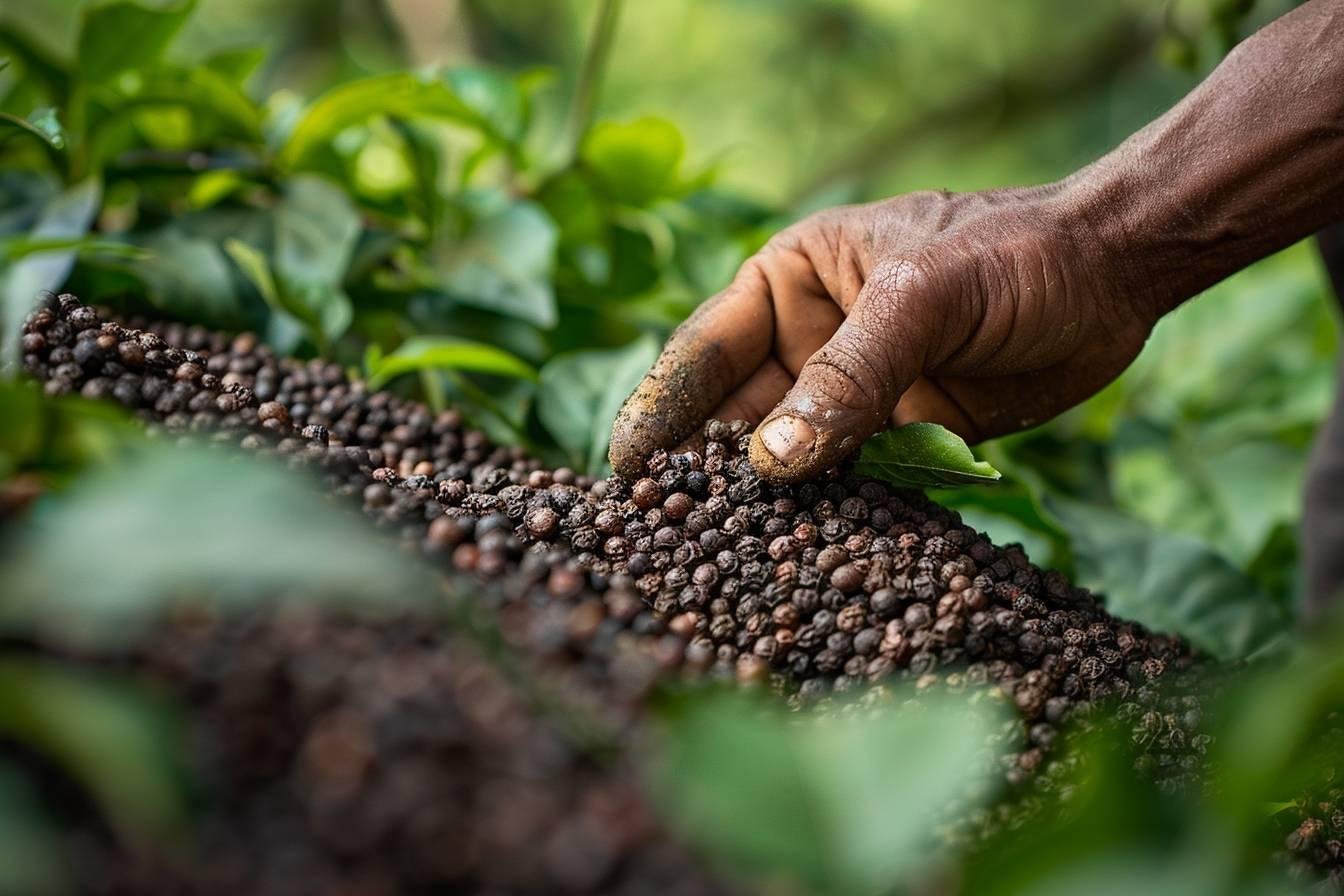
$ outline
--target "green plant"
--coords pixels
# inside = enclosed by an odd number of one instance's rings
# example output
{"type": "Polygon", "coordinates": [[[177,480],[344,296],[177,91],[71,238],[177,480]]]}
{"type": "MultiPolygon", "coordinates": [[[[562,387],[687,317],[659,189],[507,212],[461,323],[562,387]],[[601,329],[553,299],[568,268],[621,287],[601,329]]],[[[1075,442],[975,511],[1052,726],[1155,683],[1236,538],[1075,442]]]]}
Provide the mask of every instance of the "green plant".
{"type": "Polygon", "coordinates": [[[16,326],[39,290],[66,287],[127,308],[262,332],[281,352],[311,352],[358,365],[378,384],[415,372],[418,390],[436,406],[450,400],[491,433],[592,473],[603,470],[611,397],[578,418],[542,410],[569,377],[622,386],[656,339],[756,246],[770,217],[764,209],[712,192],[709,172],[686,173],[680,131],[664,118],[590,124],[617,9],[610,3],[601,10],[564,153],[548,152],[556,136],[537,123],[536,107],[555,102],[544,70],[511,74],[469,67],[371,75],[339,84],[305,104],[286,94],[257,100],[247,87],[261,54],[246,49],[184,64],[171,51],[174,37],[192,11],[190,0],[158,8],[122,0],[85,10],[73,59],[60,59],[12,26],[0,25],[0,50],[17,76],[0,103],[5,207],[0,236],[7,248],[2,290],[8,364],[13,365],[16,326]]]}

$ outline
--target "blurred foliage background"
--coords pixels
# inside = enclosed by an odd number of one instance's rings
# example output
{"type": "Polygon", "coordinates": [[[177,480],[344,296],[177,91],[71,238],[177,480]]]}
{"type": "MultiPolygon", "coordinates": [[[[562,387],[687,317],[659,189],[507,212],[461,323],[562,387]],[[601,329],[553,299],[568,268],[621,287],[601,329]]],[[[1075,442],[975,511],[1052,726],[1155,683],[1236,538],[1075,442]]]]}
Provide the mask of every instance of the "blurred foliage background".
{"type": "MultiPolygon", "coordinates": [[[[965,190],[1057,179],[1108,150],[1180,98],[1242,37],[1292,4],[1230,0],[1134,0],[1094,5],[1051,0],[723,0],[619,5],[615,0],[341,0],[337,3],[219,0],[151,5],[9,0],[0,9],[0,278],[7,371],[14,372],[16,329],[38,289],[65,289],[123,310],[261,332],[283,351],[331,356],[380,384],[460,407],[495,439],[524,445],[556,464],[602,472],[609,422],[669,331],[775,229],[816,208],[925,188],[965,190]]],[[[1262,655],[1284,647],[1300,600],[1297,527],[1306,450],[1331,398],[1338,339],[1326,282],[1313,247],[1300,244],[1230,279],[1165,320],[1132,370],[1095,399],[1047,426],[979,448],[1006,476],[1002,487],[938,493],[971,523],[1103,593],[1114,613],[1174,632],[1222,660],[1262,655]]],[[[119,422],[76,401],[49,408],[18,386],[2,385],[0,468],[59,486],[90,462],[126,456],[119,422]]],[[[1177,893],[1179,857],[1165,856],[1144,873],[1177,893]]],[[[98,480],[76,509],[111,500],[98,480]]]]}

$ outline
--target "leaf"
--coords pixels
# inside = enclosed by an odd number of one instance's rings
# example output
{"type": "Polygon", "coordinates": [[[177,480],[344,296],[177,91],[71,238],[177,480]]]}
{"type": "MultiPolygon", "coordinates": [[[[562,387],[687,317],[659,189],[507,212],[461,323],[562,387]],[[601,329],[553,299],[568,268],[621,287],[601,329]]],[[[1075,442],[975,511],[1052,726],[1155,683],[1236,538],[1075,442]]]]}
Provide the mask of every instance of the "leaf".
{"type": "Polygon", "coordinates": [[[261,47],[243,47],[216,52],[203,61],[204,66],[222,75],[235,85],[242,87],[260,67],[267,57],[267,51],[261,47]]]}
{"type": "Polygon", "coordinates": [[[19,133],[31,136],[38,140],[58,163],[66,145],[66,138],[64,129],[54,108],[49,107],[36,110],[26,119],[0,111],[0,126],[7,127],[19,133]]]}
{"type": "Polygon", "coordinates": [[[1041,504],[1071,536],[1079,583],[1103,594],[1109,612],[1157,630],[1181,635],[1202,651],[1224,660],[1245,658],[1274,644],[1286,635],[1291,623],[1285,612],[1248,576],[1236,569],[1206,544],[1190,536],[1157,530],[1116,511],[1054,495],[1045,495],[1041,504]]]}
{"type": "Polygon", "coordinates": [[[166,606],[184,598],[216,600],[223,607],[250,605],[280,595],[326,600],[367,608],[415,603],[437,592],[420,565],[373,532],[361,517],[326,498],[312,481],[282,466],[213,449],[147,444],[121,462],[100,467],[77,480],[66,492],[43,499],[23,527],[12,533],[1,555],[7,599],[0,606],[0,619],[9,630],[36,631],[63,644],[123,643],[166,606]]]}
{"type": "Polygon", "coordinates": [[[460,242],[440,249],[438,261],[443,268],[441,283],[457,302],[524,320],[544,328],[553,327],[557,320],[556,302],[551,279],[558,236],[556,226],[535,203],[520,200],[512,202],[477,219],[469,232],[460,242]]]}
{"type": "Polygon", "coordinates": [[[472,67],[450,69],[442,76],[450,89],[486,125],[491,136],[508,145],[516,144],[523,136],[528,120],[527,99],[516,79],[487,69],[472,67]]]}
{"type": "Polygon", "coordinates": [[[977,460],[963,440],[947,429],[933,423],[912,423],[877,434],[864,443],[854,472],[882,480],[902,488],[933,488],[980,484],[991,484],[1000,480],[1001,474],[987,462],[977,460]]]}
{"type": "Polygon", "coordinates": [[[311,337],[316,345],[323,348],[343,334],[353,320],[353,307],[348,296],[336,286],[313,282],[277,284],[264,254],[257,249],[238,240],[225,241],[224,249],[244,273],[273,312],[271,337],[274,345],[283,350],[292,350],[305,332],[311,337]]]}
{"type": "Polygon", "coordinates": [[[259,109],[241,89],[224,75],[210,68],[162,65],[142,73],[129,87],[120,85],[93,91],[91,98],[97,102],[96,110],[90,113],[89,132],[91,140],[107,126],[118,124],[127,115],[137,110],[181,110],[190,113],[190,121],[196,124],[196,129],[187,128],[187,137],[203,140],[216,135],[205,131],[205,127],[213,125],[226,136],[249,142],[260,140],[262,115],[259,109]]]}
{"type": "Polygon", "coordinates": [[[535,381],[537,377],[536,371],[524,361],[502,350],[486,344],[442,337],[412,337],[404,342],[392,353],[375,359],[368,376],[370,388],[377,389],[398,376],[422,370],[458,370],[535,381]]]}
{"type": "Polygon", "coordinates": [[[156,7],[145,6],[128,0],[115,0],[111,2],[91,5],[84,10],[78,38],[75,57],[76,67],[81,77],[89,84],[104,82],[129,69],[148,69],[160,60],[165,49],[181,28],[194,8],[194,0],[182,0],[156,7]]]}
{"type": "Polygon", "coordinates": [[[557,355],[545,364],[540,371],[540,387],[536,408],[541,422],[577,468],[597,476],[604,469],[612,425],[620,407],[658,356],[659,346],[655,339],[646,336],[620,348],[579,351],[557,355]]]}
{"type": "Polygon", "coordinates": [[[130,688],[41,659],[8,657],[0,660],[0,731],[61,765],[90,792],[121,833],[141,839],[171,836],[183,820],[185,807],[178,753],[183,745],[171,715],[130,688]]]}
{"type": "MultiPolygon", "coordinates": [[[[8,266],[0,280],[0,301],[3,305],[3,345],[0,349],[0,367],[8,368],[18,361],[18,335],[23,320],[36,303],[39,293],[59,289],[67,279],[74,264],[76,253],[72,248],[28,255],[16,263],[8,266]]],[[[91,178],[70,187],[47,206],[29,234],[31,239],[59,239],[82,238],[88,231],[101,204],[102,186],[99,180],[91,178]]]]}
{"type": "Polygon", "coordinates": [[[57,896],[75,891],[67,869],[68,855],[62,847],[61,836],[47,818],[41,796],[26,772],[6,762],[0,765],[0,868],[5,869],[5,884],[12,892],[43,896],[57,896]]]}
{"type": "Polygon", "coordinates": [[[645,117],[627,123],[601,122],[592,129],[584,141],[580,155],[581,162],[608,197],[624,205],[643,206],[658,198],[675,195],[679,187],[677,172],[684,153],[684,141],[676,126],[663,118],[645,117]]]}
{"type": "Polygon", "coordinates": [[[244,319],[244,308],[225,254],[215,241],[190,235],[179,227],[180,220],[146,236],[142,245],[152,253],[149,258],[136,263],[130,271],[145,284],[145,297],[156,307],[170,314],[197,321],[226,324],[244,319]]]}
{"type": "Polygon", "coordinates": [[[0,262],[12,262],[33,254],[55,251],[72,250],[80,256],[98,256],[136,260],[147,258],[149,254],[140,247],[119,241],[90,238],[71,237],[67,238],[23,238],[0,240],[0,262]]]}
{"type": "Polygon", "coordinates": [[[286,185],[284,199],[275,209],[275,274],[283,284],[337,286],[343,279],[360,232],[360,218],[349,198],[333,184],[315,176],[299,176],[291,179],[286,185]]]}
{"type": "Polygon", "coordinates": [[[733,693],[701,694],[685,698],[662,716],[660,746],[647,768],[657,802],[681,834],[732,872],[776,879],[782,873],[794,878],[801,892],[865,893],[888,892],[906,876],[933,860],[938,815],[983,789],[991,771],[982,750],[996,724],[986,702],[973,707],[963,701],[928,699],[925,706],[828,719],[769,711],[733,693]]]}
{"type": "Polygon", "coordinates": [[[458,122],[488,129],[492,127],[471,104],[456,94],[449,80],[439,73],[431,71],[422,73],[401,72],[378,75],[353,81],[330,89],[311,104],[297,121],[277,155],[277,163],[286,168],[299,168],[347,127],[360,124],[375,116],[387,116],[405,118],[431,118],[458,122]]]}
{"type": "Polygon", "coordinates": [[[0,54],[19,63],[24,79],[38,83],[51,101],[63,106],[68,95],[70,78],[65,65],[58,56],[34,38],[11,23],[0,21],[0,54]]]}
{"type": "Polygon", "coordinates": [[[353,319],[353,305],[341,286],[360,232],[359,217],[347,197],[333,186],[316,177],[300,176],[289,182],[284,200],[274,208],[274,263],[269,262],[261,250],[237,239],[225,239],[224,249],[240,267],[273,312],[271,336],[278,348],[291,351],[305,331],[321,350],[345,333],[353,319]]]}
{"type": "Polygon", "coordinates": [[[237,239],[227,239],[224,244],[224,251],[235,262],[265,301],[273,310],[286,311],[281,301],[278,289],[265,256],[261,251],[237,239]]]}

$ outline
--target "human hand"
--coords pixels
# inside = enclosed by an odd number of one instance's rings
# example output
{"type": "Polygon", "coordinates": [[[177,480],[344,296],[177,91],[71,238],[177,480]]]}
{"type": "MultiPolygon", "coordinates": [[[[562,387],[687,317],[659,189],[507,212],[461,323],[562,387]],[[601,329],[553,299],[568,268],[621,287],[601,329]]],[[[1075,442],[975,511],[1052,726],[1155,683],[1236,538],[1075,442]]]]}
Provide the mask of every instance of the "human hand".
{"type": "Polygon", "coordinates": [[[614,427],[610,457],[616,472],[636,476],[649,450],[673,447],[695,434],[708,419],[745,419],[758,426],[749,449],[751,460],[764,477],[793,482],[817,474],[857,449],[864,439],[891,423],[936,422],[973,441],[1040,424],[1095,393],[1121,372],[1138,353],[1159,314],[1137,272],[1122,264],[1123,253],[1110,242],[1099,196],[1061,183],[1048,187],[963,194],[925,192],[817,213],[780,233],[743,265],[730,287],[708,301],[675,331],[658,361],[622,409],[614,427]]]}

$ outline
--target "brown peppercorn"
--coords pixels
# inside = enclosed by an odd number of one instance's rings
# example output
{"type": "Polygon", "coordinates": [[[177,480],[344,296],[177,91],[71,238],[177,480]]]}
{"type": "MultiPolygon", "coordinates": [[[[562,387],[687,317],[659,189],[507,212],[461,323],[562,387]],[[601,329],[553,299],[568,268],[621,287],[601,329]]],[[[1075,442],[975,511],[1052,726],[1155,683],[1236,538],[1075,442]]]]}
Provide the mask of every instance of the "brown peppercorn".
{"type": "Polygon", "coordinates": [[[862,588],[866,574],[865,562],[856,562],[845,563],[834,570],[831,574],[830,582],[833,587],[846,594],[852,594],[862,588]]]}
{"type": "Polygon", "coordinates": [[[556,535],[559,529],[560,519],[559,514],[550,507],[542,506],[529,511],[525,518],[525,528],[531,537],[544,541],[548,541],[556,535]]]}
{"type": "Polygon", "coordinates": [[[662,505],[664,513],[668,519],[674,522],[679,522],[685,519],[694,506],[694,500],[684,492],[677,492],[668,496],[662,505]]]}
{"type": "Polygon", "coordinates": [[[662,503],[663,494],[662,489],[654,479],[648,478],[643,478],[635,482],[631,494],[631,498],[639,509],[646,511],[662,503]]]}

